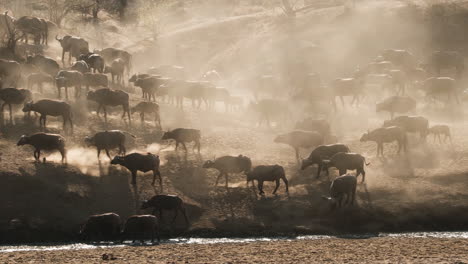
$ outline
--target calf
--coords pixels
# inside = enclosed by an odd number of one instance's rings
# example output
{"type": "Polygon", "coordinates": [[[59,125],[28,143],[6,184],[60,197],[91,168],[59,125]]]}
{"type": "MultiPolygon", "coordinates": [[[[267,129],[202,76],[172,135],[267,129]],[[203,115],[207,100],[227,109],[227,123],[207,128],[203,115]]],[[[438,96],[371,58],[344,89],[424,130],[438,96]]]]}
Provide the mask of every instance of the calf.
{"type": "Polygon", "coordinates": [[[149,208],[154,208],[152,213],[154,216],[158,210],[159,216],[162,222],[163,218],[163,210],[170,210],[175,212],[174,219],[173,217],[172,223],[174,223],[179,211],[181,211],[184,217],[185,221],[188,226],[189,222],[187,218],[183,202],[181,198],[175,195],[154,195],[150,200],[146,200],[142,202],[141,210],[149,208]]]}
{"type": "Polygon", "coordinates": [[[247,182],[257,180],[258,182],[258,186],[259,194],[264,195],[263,186],[264,181],[276,181],[276,186],[272,194],[276,194],[276,192],[280,185],[280,179],[282,179],[286,186],[286,192],[289,193],[288,188],[288,180],[286,179],[285,172],[283,167],[279,165],[269,165],[271,166],[259,165],[261,166],[256,166],[253,170],[247,173],[247,182]]]}
{"type": "Polygon", "coordinates": [[[225,105],[225,109],[227,112],[228,108],[228,103],[230,95],[228,90],[224,88],[210,87],[212,83],[206,82],[206,87],[204,87],[204,93],[203,98],[207,106],[207,109],[214,109],[215,105],[216,102],[219,101],[223,102],[225,105]]]}
{"type": "MultiPolygon", "coordinates": [[[[125,155],[126,152],[125,143],[126,140],[125,133],[119,130],[111,130],[109,131],[97,132],[94,136],[90,137],[85,137],[84,142],[89,146],[95,146],[97,149],[97,156],[99,160],[101,150],[104,150],[111,161],[112,159],[109,153],[109,149],[119,148],[118,154],[121,155],[121,154],[125,155]]],[[[130,135],[134,138],[136,136],[130,135]]]]}
{"type": "Polygon", "coordinates": [[[198,153],[200,153],[200,143],[201,135],[200,130],[194,129],[178,128],[171,131],[165,132],[163,135],[162,140],[171,140],[171,139],[176,141],[176,145],[175,149],[177,150],[180,143],[184,148],[187,153],[187,148],[185,143],[195,142],[194,147],[193,149],[198,148],[198,153]]]}
{"type": "Polygon", "coordinates": [[[357,184],[357,180],[355,176],[351,175],[344,175],[339,177],[338,177],[331,183],[330,190],[330,197],[322,196],[323,199],[327,200],[330,204],[331,208],[334,209],[337,207],[341,207],[343,198],[346,194],[346,200],[344,204],[348,204],[350,202],[351,205],[353,205],[355,200],[355,196],[357,184]]]}
{"type": "Polygon", "coordinates": [[[83,84],[86,88],[86,91],[89,92],[89,87],[102,87],[107,88],[108,86],[108,79],[106,75],[105,74],[95,73],[85,73],[83,76],[83,84]]]}
{"type": "Polygon", "coordinates": [[[381,102],[376,104],[376,112],[380,112],[385,111],[390,113],[390,116],[392,120],[393,118],[395,113],[406,113],[411,111],[415,109],[416,107],[416,101],[413,99],[409,97],[399,96],[392,96],[388,98],[381,102]]]}
{"type": "Polygon", "coordinates": [[[240,155],[236,157],[234,156],[225,156],[218,158],[213,161],[209,160],[203,164],[203,168],[207,169],[209,168],[218,169],[219,173],[216,180],[215,187],[220,179],[224,174],[226,182],[226,188],[228,188],[228,178],[230,173],[246,173],[250,172],[251,168],[251,162],[250,158],[240,155]]]}
{"type": "Polygon", "coordinates": [[[161,127],[161,122],[159,109],[159,105],[155,103],[151,102],[140,102],[135,106],[131,108],[131,113],[139,112],[140,113],[141,123],[143,126],[144,122],[144,118],[145,114],[153,114],[154,116],[155,125],[158,125],[160,129],[161,127]]]}
{"type": "Polygon", "coordinates": [[[148,99],[150,102],[151,100],[156,101],[156,92],[160,85],[164,84],[163,83],[160,78],[152,76],[148,76],[150,77],[142,78],[138,78],[134,83],[134,85],[141,88],[143,94],[143,98],[148,99]]]}
{"type": "Polygon", "coordinates": [[[107,88],[103,88],[95,91],[89,91],[87,95],[87,100],[95,101],[99,105],[96,113],[99,118],[99,113],[101,108],[103,108],[104,114],[105,122],[107,122],[107,115],[106,106],[117,106],[121,105],[123,107],[123,111],[122,118],[124,118],[126,113],[128,115],[129,123],[131,123],[131,118],[129,106],[129,96],[126,92],[119,90],[112,90],[107,88]]]}
{"type": "Polygon", "coordinates": [[[359,154],[355,153],[347,153],[341,152],[334,155],[328,160],[323,161],[327,175],[329,174],[328,169],[335,166],[339,171],[339,175],[343,175],[347,173],[347,170],[356,170],[356,179],[362,173],[362,182],[366,181],[365,180],[365,174],[364,165],[368,166],[371,163],[366,163],[365,157],[359,154]]]}
{"type": "Polygon", "coordinates": [[[137,79],[143,78],[154,77],[162,77],[158,75],[146,74],[136,74],[132,75],[130,79],[127,81],[133,83],[137,81],[137,79]]]}
{"type": "Polygon", "coordinates": [[[136,176],[138,171],[142,171],[144,173],[151,171],[153,172],[153,176],[152,185],[154,185],[157,175],[159,178],[159,182],[161,189],[163,188],[161,174],[159,170],[160,162],[159,156],[150,153],[144,154],[137,153],[133,153],[125,156],[115,156],[111,163],[113,165],[120,165],[126,167],[132,174],[132,184],[135,185],[136,183],[136,176]]]}
{"type": "Polygon", "coordinates": [[[290,112],[288,106],[286,102],[274,99],[262,99],[256,103],[250,102],[249,108],[255,112],[259,114],[258,124],[262,126],[264,120],[268,126],[271,126],[270,121],[275,117],[277,121],[285,123],[286,122],[290,112]]]}
{"type": "Polygon", "coordinates": [[[70,68],[70,70],[77,71],[83,74],[90,71],[89,68],[88,64],[84,61],[81,60],[79,61],[74,62],[70,68]]]}
{"type": "Polygon", "coordinates": [[[160,241],[158,221],[156,217],[152,215],[134,215],[127,219],[124,228],[122,232],[122,241],[127,238],[131,238],[134,244],[138,237],[142,244],[144,240],[146,234],[151,234],[151,242],[154,243],[155,234],[158,240],[158,244],[160,241]]]}
{"type": "Polygon", "coordinates": [[[35,54],[34,56],[27,56],[26,64],[34,65],[42,71],[42,72],[51,76],[54,76],[59,72],[60,68],[59,64],[54,60],[53,59],[39,54],[35,54]]]}
{"type": "Polygon", "coordinates": [[[88,53],[86,54],[81,54],[79,58],[79,60],[83,60],[84,61],[88,64],[89,68],[89,69],[93,69],[93,73],[96,73],[97,70],[99,73],[103,73],[105,65],[104,59],[98,54],[92,53],[88,53]]]}
{"type": "Polygon", "coordinates": [[[32,102],[26,103],[23,108],[23,112],[28,112],[33,111],[38,113],[41,115],[39,120],[40,128],[46,129],[46,119],[47,115],[54,116],[63,116],[63,129],[65,130],[66,123],[69,122],[71,129],[71,133],[73,133],[73,127],[71,106],[68,103],[64,102],[46,99],[43,99],[36,102],[36,103],[32,102]]]}
{"type": "Polygon", "coordinates": [[[442,143],[440,135],[444,135],[444,143],[448,140],[446,139],[450,139],[450,142],[452,142],[452,140],[449,126],[445,125],[434,125],[428,129],[428,134],[433,134],[434,136],[434,141],[435,143],[436,137],[439,139],[439,143],[442,143]]]}
{"type": "Polygon", "coordinates": [[[117,79],[117,83],[119,84],[123,84],[124,82],[123,77],[125,69],[125,66],[126,64],[124,60],[120,58],[116,58],[118,59],[113,60],[110,67],[106,67],[104,71],[104,73],[110,73],[111,75],[113,85],[114,83],[115,78],[117,79]]]}
{"type": "Polygon", "coordinates": [[[388,120],[384,121],[384,123],[383,127],[397,126],[403,128],[406,132],[411,133],[419,133],[421,138],[421,139],[425,139],[427,135],[429,126],[429,122],[426,118],[418,116],[399,116],[392,120],[388,120]]]}
{"type": "Polygon", "coordinates": [[[382,155],[383,157],[384,143],[390,143],[396,141],[398,144],[398,155],[403,148],[406,153],[407,149],[407,139],[405,131],[399,127],[393,126],[389,127],[379,128],[374,130],[363,134],[360,140],[362,142],[373,141],[377,143],[377,156],[382,155]]]}
{"type": "Polygon", "coordinates": [[[298,130],[289,133],[277,136],[274,140],[275,143],[282,143],[287,144],[294,148],[296,155],[296,159],[300,160],[299,159],[299,148],[314,148],[324,143],[324,137],[320,133],[311,131],[312,132],[306,131],[298,131],[298,130]]]}
{"type": "MultiPolygon", "coordinates": [[[[62,164],[66,158],[65,143],[65,139],[60,135],[56,134],[44,133],[40,132],[29,136],[23,135],[17,143],[17,146],[28,145],[32,145],[35,149],[33,154],[36,161],[38,162],[40,158],[41,150],[51,151],[58,150],[61,154],[62,160],[61,158],[62,164]]],[[[45,157],[44,160],[45,163],[45,157]]]]}
{"type": "Polygon", "coordinates": [[[465,68],[463,55],[458,52],[450,51],[436,51],[431,54],[428,60],[427,65],[428,63],[428,70],[429,70],[440,76],[441,70],[454,68],[456,72],[457,77],[460,77],[463,72],[465,68]]]}
{"type": "Polygon", "coordinates": [[[446,95],[448,100],[453,99],[459,104],[459,98],[457,85],[456,80],[448,77],[433,77],[428,79],[427,79],[420,84],[421,89],[426,93],[426,97],[430,97],[434,98],[438,96],[446,95]]]}
{"type": "Polygon", "coordinates": [[[323,159],[331,158],[334,155],[340,152],[342,152],[346,153],[350,152],[349,147],[343,144],[333,144],[329,145],[322,145],[314,149],[311,153],[308,158],[303,160],[302,163],[301,170],[304,170],[306,167],[311,166],[318,163],[317,178],[319,177],[323,167],[323,159]]]}
{"type": "Polygon", "coordinates": [[[155,93],[157,88],[159,88],[160,87],[155,87],[158,83],[160,86],[160,81],[155,79],[160,79],[162,84],[163,82],[167,83],[170,79],[161,78],[163,77],[158,75],[144,74],[134,74],[129,80],[128,79],[129,83],[134,83],[134,85],[139,87],[142,88],[142,98],[150,101],[153,96],[155,101],[155,93]],[[149,79],[150,80],[146,81],[140,81],[138,80],[145,79],[149,79]],[[156,84],[150,83],[152,82],[156,82],[156,84]],[[138,86],[137,84],[138,81],[138,86]]]}
{"type": "MultiPolygon", "coordinates": [[[[343,108],[344,106],[344,101],[343,97],[346,96],[352,96],[353,98],[351,102],[351,105],[353,105],[355,101],[357,105],[358,103],[359,105],[359,97],[362,93],[363,86],[363,82],[359,79],[353,78],[347,78],[343,79],[335,79],[331,85],[334,97],[339,97],[342,103],[343,108]]],[[[335,98],[333,98],[333,104],[336,110],[336,105],[335,98]]]]}
{"type": "Polygon", "coordinates": [[[43,93],[43,83],[49,83],[53,85],[54,83],[54,79],[51,75],[44,73],[31,73],[27,78],[27,84],[28,90],[32,90],[33,87],[36,83],[38,85],[40,93],[43,93]]]}
{"type": "Polygon", "coordinates": [[[56,80],[56,84],[58,91],[58,97],[60,100],[61,96],[61,88],[64,87],[65,89],[65,94],[67,101],[68,99],[68,87],[73,86],[74,86],[75,90],[75,98],[79,98],[81,94],[81,88],[83,81],[83,74],[80,72],[74,70],[70,71],[63,70],[59,72],[55,78],[56,80]]]}
{"type": "Polygon", "coordinates": [[[119,215],[114,213],[104,213],[106,214],[91,215],[81,229],[80,234],[82,238],[88,240],[97,239],[100,241],[104,239],[108,239],[113,240],[117,238],[120,234],[120,230],[121,220],[119,215]]]}
{"type": "Polygon", "coordinates": [[[330,125],[328,121],[323,119],[318,119],[318,120],[310,118],[308,118],[296,123],[295,128],[295,129],[309,131],[314,131],[319,133],[324,137],[331,134],[331,130],[330,125]]]}

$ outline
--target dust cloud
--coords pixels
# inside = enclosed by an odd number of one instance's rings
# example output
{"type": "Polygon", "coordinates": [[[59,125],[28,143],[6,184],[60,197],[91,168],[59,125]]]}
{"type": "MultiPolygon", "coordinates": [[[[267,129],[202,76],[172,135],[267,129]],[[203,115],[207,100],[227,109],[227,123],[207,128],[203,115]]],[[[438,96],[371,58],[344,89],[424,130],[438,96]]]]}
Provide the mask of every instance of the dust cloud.
{"type": "MultiPolygon", "coordinates": [[[[75,186],[84,185],[97,191],[79,192],[54,190],[74,197],[60,205],[64,208],[77,201],[84,204],[74,216],[84,220],[88,214],[113,210],[125,216],[139,212],[138,202],[160,193],[175,193],[191,204],[194,216],[192,231],[210,229],[241,233],[256,230],[292,231],[299,227],[313,233],[393,231],[428,229],[465,229],[468,222],[467,201],[468,140],[464,136],[466,129],[466,71],[461,76],[449,67],[441,71],[440,76],[455,78],[459,104],[441,95],[430,97],[420,88],[423,80],[436,75],[428,67],[433,51],[457,51],[465,62],[468,42],[464,17],[468,16],[468,6],[461,1],[372,1],[368,0],[338,1],[297,1],[293,8],[299,10],[294,16],[285,15],[283,1],[244,0],[228,1],[155,1],[131,0],[123,19],[115,11],[103,9],[95,19],[88,13],[81,14],[74,12],[65,18],[53,36],[76,35],[88,40],[91,52],[108,47],[118,48],[132,53],[132,69],[122,85],[111,83],[109,87],[130,93],[130,108],[143,100],[140,88],[127,81],[132,74],[150,73],[184,81],[204,82],[208,79],[218,88],[226,89],[229,97],[217,98],[211,108],[207,98],[200,100],[191,94],[184,94],[183,104],[178,106],[170,96],[157,96],[163,128],[157,128],[150,113],[143,123],[135,112],[130,123],[122,117],[122,106],[107,108],[108,120],[96,115],[97,106],[84,98],[70,99],[76,121],[74,135],[65,135],[67,142],[67,165],[60,165],[60,153],[47,154],[47,169],[65,175],[73,173],[75,186]],[[320,197],[328,194],[331,181],[340,175],[332,168],[328,177],[324,173],[318,178],[315,167],[302,170],[293,150],[289,145],[273,143],[276,136],[295,130],[296,123],[305,119],[326,120],[330,125],[329,143],[344,143],[354,152],[363,155],[370,164],[366,168],[366,182],[357,186],[357,206],[332,213],[320,197]],[[376,104],[399,93],[396,87],[388,88],[381,77],[393,70],[405,71],[405,95],[414,99],[418,105],[410,111],[396,115],[422,116],[429,121],[429,125],[448,125],[454,142],[440,143],[430,135],[424,140],[414,133],[408,133],[408,153],[397,155],[396,143],[385,144],[384,157],[377,157],[376,142],[361,142],[360,138],[366,132],[382,127],[384,120],[390,119],[388,112],[376,112],[376,104]],[[150,184],[153,175],[139,173],[136,186],[129,186],[130,174],[125,168],[111,164],[104,151],[98,161],[95,147],[83,147],[83,138],[97,132],[120,128],[136,137],[127,137],[127,153],[152,153],[160,156],[164,187],[163,192],[150,184]],[[279,164],[284,167],[290,183],[289,195],[284,194],[284,184],[279,187],[278,195],[272,196],[274,184],[265,182],[266,196],[260,196],[245,185],[245,175],[230,174],[228,191],[224,187],[224,177],[214,186],[218,171],[202,168],[203,163],[225,155],[250,157],[254,166],[279,164]],[[187,143],[188,153],[181,148],[175,151],[175,143],[160,140],[163,133],[179,127],[199,129],[202,135],[200,156],[187,143]],[[413,60],[410,68],[392,64],[391,69],[373,70],[375,64],[386,60],[382,54],[390,49],[407,51],[413,60]],[[335,93],[335,79],[363,78],[355,88],[360,92],[356,104],[352,92],[345,91],[343,103],[335,93]],[[418,80],[411,72],[419,68],[428,75],[418,80]],[[203,77],[209,71],[216,71],[217,76],[203,77]],[[121,198],[114,200],[110,197],[122,193],[121,198]],[[358,77],[363,71],[367,77],[358,77]]],[[[13,148],[12,144],[21,135],[39,131],[36,125],[4,127],[0,148],[6,171],[37,176],[47,174],[30,160],[12,163],[14,155],[32,155],[30,148],[13,148]]],[[[22,9],[11,3],[0,7],[16,17],[24,14],[46,16],[47,11],[22,9]]],[[[61,62],[61,48],[57,41],[51,39],[43,54],[61,62]]],[[[34,92],[34,100],[57,97],[54,85],[44,85],[45,93],[34,92]]],[[[48,118],[48,132],[63,134],[60,118],[48,118]]],[[[300,159],[306,159],[314,148],[300,149],[300,159]]],[[[14,218],[18,212],[10,209],[7,217],[14,218]]],[[[17,123],[21,124],[20,113],[16,111],[17,123]]]]}

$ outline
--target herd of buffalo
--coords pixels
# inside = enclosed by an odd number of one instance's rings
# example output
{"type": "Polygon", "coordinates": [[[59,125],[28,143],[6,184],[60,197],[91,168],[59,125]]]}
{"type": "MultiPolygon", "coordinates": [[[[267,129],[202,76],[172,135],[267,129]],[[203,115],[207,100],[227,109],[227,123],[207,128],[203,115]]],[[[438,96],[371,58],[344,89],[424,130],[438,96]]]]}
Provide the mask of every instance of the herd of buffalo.
{"type": "MultiPolygon", "coordinates": [[[[122,106],[122,118],[131,125],[132,113],[139,113],[143,124],[146,115],[153,115],[155,128],[161,129],[160,109],[156,99],[182,109],[186,98],[196,110],[204,105],[209,110],[215,109],[216,102],[224,102],[226,111],[243,108],[243,97],[231,95],[229,90],[215,85],[221,77],[214,69],[206,73],[197,81],[188,80],[184,68],[179,66],[165,65],[148,69],[147,73],[133,75],[131,54],[125,50],[113,48],[90,51],[88,42],[83,38],[67,35],[61,38],[55,37],[62,49],[62,64],[40,53],[29,54],[21,61],[0,59],[1,88],[0,93],[2,116],[7,105],[9,109],[9,123],[14,124],[12,105],[22,105],[26,121],[31,120],[31,112],[40,115],[39,124],[41,131],[46,131],[47,116],[62,117],[64,134],[74,134],[73,106],[67,89],[74,88],[74,100],[81,100],[85,89],[85,99],[96,103],[98,117],[102,109],[107,124],[107,107],[122,106]],[[131,95],[123,89],[131,84],[141,89],[141,99],[135,106],[130,105],[131,95]],[[56,99],[48,98],[32,101],[36,94],[43,95],[46,87],[57,88],[56,99]],[[68,66],[65,61],[65,53],[69,53],[68,66]]],[[[422,143],[430,133],[440,140],[442,135],[451,140],[450,127],[441,124],[430,126],[428,119],[422,116],[402,115],[414,112],[419,102],[413,98],[423,98],[428,105],[460,103],[460,96],[464,93],[459,84],[464,70],[463,57],[456,52],[436,51],[421,63],[412,53],[404,50],[385,50],[375,59],[363,67],[358,68],[351,78],[336,79],[325,85],[318,74],[305,74],[295,79],[296,91],[288,95],[281,94],[279,87],[287,87],[288,78],[272,75],[264,75],[252,80],[243,80],[242,85],[248,85],[257,101],[248,107],[258,114],[260,126],[265,120],[268,125],[274,120],[280,122],[289,116],[292,101],[325,102],[335,111],[340,111],[334,99],[339,98],[345,108],[345,98],[351,97],[351,105],[357,105],[367,98],[376,99],[376,112],[388,112],[391,116],[381,126],[362,135],[360,142],[372,141],[377,143],[377,156],[384,155],[384,143],[398,143],[398,153],[408,151],[408,133],[419,133],[422,143]]],[[[316,177],[330,168],[337,168],[340,176],[332,181],[329,196],[325,198],[334,206],[350,203],[354,202],[358,176],[365,182],[366,157],[352,152],[347,145],[338,143],[327,120],[310,118],[297,122],[294,131],[276,137],[273,142],[287,144],[295,149],[296,160],[300,158],[300,148],[313,149],[308,158],[302,160],[301,170],[313,165],[318,165],[316,177]],[[349,170],[356,170],[356,175],[347,174],[349,170]]],[[[127,154],[125,146],[126,136],[135,136],[121,130],[105,130],[85,138],[84,143],[97,148],[97,158],[103,150],[113,165],[120,165],[128,169],[132,176],[131,184],[136,184],[137,171],[153,173],[152,185],[158,179],[162,191],[163,187],[159,156],[149,153],[135,153],[127,154]],[[118,155],[112,158],[109,151],[118,148],[118,155]]],[[[259,193],[264,195],[263,184],[266,180],[276,182],[275,195],[282,180],[288,193],[288,181],[283,167],[278,165],[261,165],[253,168],[250,157],[240,155],[219,157],[205,162],[202,168],[219,170],[216,185],[223,175],[227,189],[230,174],[244,173],[248,182],[257,180],[259,193]]],[[[154,208],[152,215],[135,215],[126,220],[122,233],[124,238],[139,239],[144,232],[158,238],[158,219],[153,215],[165,210],[181,211],[188,225],[183,201],[179,197],[171,195],[157,195],[143,202],[141,209],[154,208]]],[[[48,45],[50,22],[36,17],[23,17],[16,19],[6,13],[0,16],[0,32],[8,37],[13,31],[22,33],[20,41],[28,42],[28,36],[32,36],[35,45],[48,45]]],[[[81,230],[82,235],[90,239],[102,239],[108,236],[117,237],[121,232],[121,219],[115,212],[91,216],[81,230]]],[[[66,162],[66,139],[63,135],[42,132],[31,135],[22,135],[16,145],[33,145],[35,161],[40,162],[41,151],[60,151],[62,162],[66,162]]],[[[164,133],[161,140],[173,140],[177,151],[180,144],[187,153],[187,144],[193,143],[193,150],[200,154],[202,131],[188,128],[178,128],[164,133]]],[[[8,121],[2,119],[2,127],[8,121]]]]}

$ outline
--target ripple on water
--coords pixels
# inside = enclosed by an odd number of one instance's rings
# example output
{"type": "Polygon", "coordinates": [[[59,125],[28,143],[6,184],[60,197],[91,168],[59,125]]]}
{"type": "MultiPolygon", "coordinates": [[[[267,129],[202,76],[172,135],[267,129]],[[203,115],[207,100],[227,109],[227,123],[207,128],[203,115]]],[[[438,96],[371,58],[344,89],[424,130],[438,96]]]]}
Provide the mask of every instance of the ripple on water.
{"type": "MultiPolygon", "coordinates": [[[[242,243],[265,242],[283,241],[306,240],[331,239],[343,238],[350,239],[385,238],[383,237],[398,238],[449,238],[468,239],[468,232],[412,232],[408,233],[389,233],[367,234],[353,234],[336,236],[320,235],[315,235],[299,236],[295,238],[287,237],[279,237],[235,238],[175,238],[161,241],[162,244],[210,244],[233,243],[242,243]]],[[[23,251],[42,251],[65,250],[77,250],[103,248],[117,247],[134,246],[141,245],[129,243],[131,241],[127,241],[124,244],[116,243],[86,244],[82,243],[56,244],[47,244],[8,246],[0,246],[0,253],[23,251]]],[[[148,241],[145,245],[152,245],[148,241]]]]}

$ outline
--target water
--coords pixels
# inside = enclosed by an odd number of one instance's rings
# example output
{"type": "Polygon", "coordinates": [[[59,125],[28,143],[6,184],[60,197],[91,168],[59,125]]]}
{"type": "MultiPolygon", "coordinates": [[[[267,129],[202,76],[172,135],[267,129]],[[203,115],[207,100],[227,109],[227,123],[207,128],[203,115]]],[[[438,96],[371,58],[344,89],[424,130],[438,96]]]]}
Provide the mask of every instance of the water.
{"type": "MultiPolygon", "coordinates": [[[[277,237],[269,238],[265,237],[243,238],[175,238],[161,241],[161,244],[209,244],[232,243],[244,243],[282,241],[307,240],[330,239],[361,239],[385,237],[396,238],[449,238],[468,239],[468,232],[413,232],[409,233],[390,233],[368,234],[332,236],[324,235],[315,235],[299,236],[294,238],[288,237],[277,237]]],[[[118,243],[107,243],[95,244],[73,243],[51,244],[53,243],[7,246],[0,246],[0,253],[24,251],[42,251],[65,250],[76,250],[91,249],[115,247],[119,247],[136,246],[141,244],[133,244],[127,241],[122,244],[118,243]]],[[[145,245],[151,245],[148,241],[145,245]]]]}

